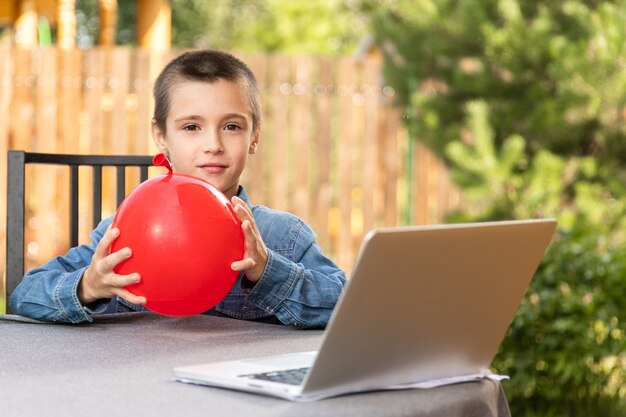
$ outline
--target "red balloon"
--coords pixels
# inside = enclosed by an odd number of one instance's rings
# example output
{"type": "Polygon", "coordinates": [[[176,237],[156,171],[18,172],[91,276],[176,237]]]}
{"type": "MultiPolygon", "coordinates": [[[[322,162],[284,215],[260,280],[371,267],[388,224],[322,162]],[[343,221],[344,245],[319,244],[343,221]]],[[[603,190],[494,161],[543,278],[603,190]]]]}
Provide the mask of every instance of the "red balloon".
{"type": "Polygon", "coordinates": [[[178,316],[194,315],[209,310],[222,300],[228,293],[237,279],[238,273],[230,268],[231,263],[244,257],[244,240],[241,224],[226,196],[207,182],[192,176],[170,173],[145,181],[129,194],[120,206],[113,221],[113,226],[119,228],[120,234],[111,247],[111,253],[126,247],[132,248],[133,256],[117,265],[115,272],[123,275],[138,272],[141,276],[141,282],[125,287],[134,294],[147,297],[146,308],[163,315],[178,316]]]}

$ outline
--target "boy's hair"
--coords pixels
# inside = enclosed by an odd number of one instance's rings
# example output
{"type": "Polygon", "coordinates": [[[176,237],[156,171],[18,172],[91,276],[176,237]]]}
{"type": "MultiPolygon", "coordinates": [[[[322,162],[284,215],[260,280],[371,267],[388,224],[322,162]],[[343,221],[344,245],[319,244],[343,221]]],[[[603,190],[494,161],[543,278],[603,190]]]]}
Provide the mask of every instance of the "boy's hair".
{"type": "Polygon", "coordinates": [[[166,118],[170,108],[170,90],[173,85],[183,80],[194,81],[203,81],[211,83],[221,80],[237,83],[247,95],[253,122],[253,131],[258,131],[261,120],[260,95],[256,79],[253,73],[242,61],[227,53],[213,50],[197,50],[183,53],[166,65],[156,80],[153,91],[155,103],[154,119],[161,132],[166,133],[166,118]]]}

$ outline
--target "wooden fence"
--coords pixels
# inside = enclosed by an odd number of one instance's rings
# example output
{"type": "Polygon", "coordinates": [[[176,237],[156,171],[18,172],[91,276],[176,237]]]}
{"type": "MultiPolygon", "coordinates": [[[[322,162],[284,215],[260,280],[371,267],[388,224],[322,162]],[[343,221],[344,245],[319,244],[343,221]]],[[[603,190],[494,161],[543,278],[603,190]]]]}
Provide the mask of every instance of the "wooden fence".
{"type": "MultiPolygon", "coordinates": [[[[375,57],[338,57],[290,56],[278,54],[238,54],[257,75],[261,87],[264,118],[259,152],[252,157],[242,179],[253,202],[292,212],[301,217],[317,231],[320,246],[349,272],[363,235],[374,227],[412,223],[421,224],[442,222],[445,213],[461,204],[459,193],[450,183],[446,169],[433,155],[419,145],[409,153],[409,139],[401,121],[401,111],[392,106],[394,91],[382,83],[381,62],[375,57]]],[[[157,72],[176,52],[152,57],[136,49],[120,48],[62,51],[54,48],[29,50],[0,49],[0,250],[5,254],[6,208],[6,150],[17,149],[41,152],[104,154],[151,154],[155,152],[149,132],[152,109],[151,86],[157,72]]],[[[27,173],[27,266],[31,267],[67,250],[67,209],[64,172],[55,167],[33,167],[27,173]]],[[[104,196],[104,215],[114,213],[113,192],[104,196]]],[[[89,216],[80,224],[81,242],[88,242],[89,216]]],[[[89,173],[84,173],[80,188],[88,187],[89,173]]],[[[81,201],[80,210],[88,213],[90,201],[81,201]]],[[[0,259],[0,274],[4,275],[4,255],[0,259]]],[[[131,177],[128,191],[134,186],[131,177]]]]}

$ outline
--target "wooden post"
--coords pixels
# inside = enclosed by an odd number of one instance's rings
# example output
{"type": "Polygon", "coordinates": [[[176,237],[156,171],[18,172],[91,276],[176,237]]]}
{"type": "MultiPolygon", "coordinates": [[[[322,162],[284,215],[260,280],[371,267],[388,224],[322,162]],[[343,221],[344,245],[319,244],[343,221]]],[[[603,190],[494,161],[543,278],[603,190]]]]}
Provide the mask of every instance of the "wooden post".
{"type": "Polygon", "coordinates": [[[60,49],[73,49],[76,45],[76,25],[75,0],[58,0],[57,16],[57,44],[60,49]]]}
{"type": "Polygon", "coordinates": [[[17,11],[20,4],[14,0],[9,1],[0,1],[0,20],[2,23],[15,22],[17,15],[17,11]]]}
{"type": "Polygon", "coordinates": [[[164,52],[169,50],[171,42],[171,8],[168,0],[138,0],[137,43],[138,47],[148,49],[155,52],[164,52]]]}
{"type": "MultiPolygon", "coordinates": [[[[168,0],[138,0],[137,9],[137,47],[148,51],[149,55],[148,70],[148,79],[151,86],[168,59],[171,43],[171,8],[168,0]]],[[[150,101],[149,113],[152,114],[154,102],[150,101]]],[[[152,153],[156,152],[155,146],[151,143],[150,148],[152,153]]],[[[146,136],[150,136],[150,126],[148,126],[148,131],[146,136]]]]}
{"type": "Polygon", "coordinates": [[[25,49],[31,49],[37,46],[38,41],[37,22],[38,18],[36,8],[36,4],[35,0],[23,0],[21,1],[15,25],[15,42],[18,47],[25,49]]]}
{"type": "Polygon", "coordinates": [[[99,36],[98,45],[109,47],[116,44],[116,38],[117,16],[118,9],[117,0],[99,0],[100,31],[99,36]]]}

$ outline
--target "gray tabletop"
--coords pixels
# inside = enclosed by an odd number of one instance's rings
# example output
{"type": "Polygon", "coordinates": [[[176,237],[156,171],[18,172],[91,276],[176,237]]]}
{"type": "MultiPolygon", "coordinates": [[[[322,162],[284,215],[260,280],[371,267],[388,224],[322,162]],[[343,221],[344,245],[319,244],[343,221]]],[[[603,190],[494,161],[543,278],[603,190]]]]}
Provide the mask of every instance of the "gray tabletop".
{"type": "Polygon", "coordinates": [[[0,413],[3,417],[24,416],[61,416],[82,415],[111,417],[124,415],[155,416],[333,416],[511,416],[500,384],[489,380],[466,383],[426,390],[387,391],[351,395],[309,403],[293,403],[283,400],[215,388],[183,384],[173,380],[172,368],[176,366],[317,349],[323,332],[298,330],[286,327],[206,316],[196,316],[180,318],[164,317],[149,312],[98,316],[91,324],[70,325],[34,323],[16,316],[0,316],[0,413]]]}

